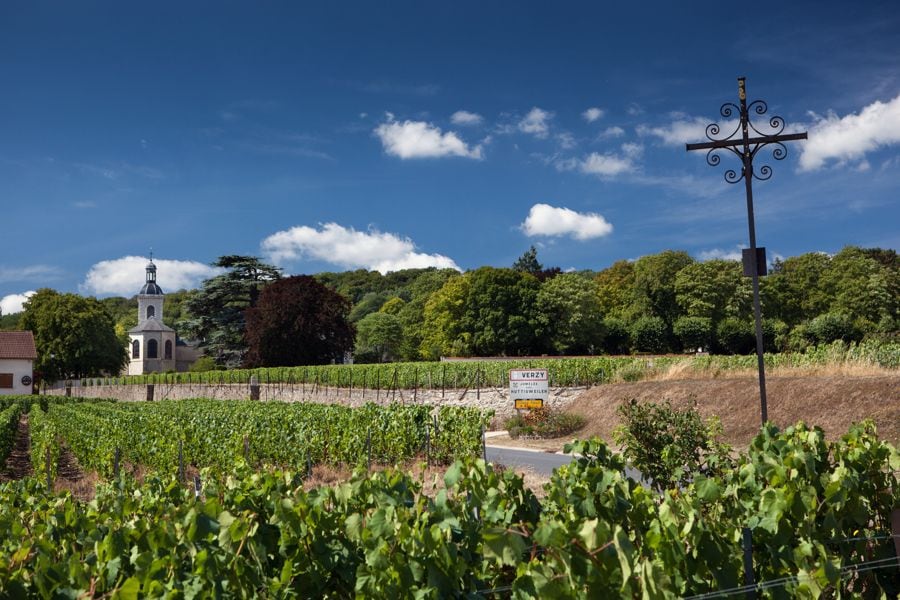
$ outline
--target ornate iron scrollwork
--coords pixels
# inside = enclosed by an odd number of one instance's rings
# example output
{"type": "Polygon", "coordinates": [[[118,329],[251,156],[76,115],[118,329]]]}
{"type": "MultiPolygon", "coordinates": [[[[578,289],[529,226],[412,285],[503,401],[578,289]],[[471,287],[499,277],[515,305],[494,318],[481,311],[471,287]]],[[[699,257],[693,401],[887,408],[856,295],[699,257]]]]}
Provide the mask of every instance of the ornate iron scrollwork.
{"type": "Polygon", "coordinates": [[[707,139],[715,143],[722,143],[722,146],[711,148],[707,153],[706,162],[711,166],[719,166],[721,159],[717,152],[721,150],[730,150],[742,161],[743,165],[739,172],[735,169],[728,169],[724,174],[725,181],[732,184],[739,182],[747,176],[748,168],[752,177],[763,181],[771,178],[773,170],[768,164],[761,166],[758,170],[753,168],[752,162],[760,149],[773,145],[772,156],[775,160],[784,160],[787,155],[787,150],[783,143],[772,138],[782,135],[785,128],[785,120],[780,116],[773,116],[767,120],[770,131],[761,132],[750,119],[751,113],[761,116],[767,114],[768,106],[764,100],[755,100],[744,108],[728,101],[721,105],[719,112],[723,118],[730,119],[735,115],[739,117],[737,125],[728,136],[720,136],[722,124],[714,122],[706,126],[705,132],[707,139]],[[744,152],[741,147],[746,138],[749,142],[744,152]],[[751,131],[760,137],[749,138],[751,131]]]}

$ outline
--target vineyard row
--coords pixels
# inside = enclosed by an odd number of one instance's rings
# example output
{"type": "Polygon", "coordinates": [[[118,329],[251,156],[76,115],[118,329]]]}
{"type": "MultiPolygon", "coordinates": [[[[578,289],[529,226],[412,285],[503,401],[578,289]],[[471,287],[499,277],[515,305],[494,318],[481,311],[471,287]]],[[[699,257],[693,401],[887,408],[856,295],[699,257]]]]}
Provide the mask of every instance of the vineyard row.
{"type": "MultiPolygon", "coordinates": [[[[685,363],[695,373],[756,369],[756,357],[748,355],[708,355],[704,356],[617,357],[539,358],[494,360],[307,366],[178,373],[160,373],[130,376],[83,379],[81,385],[182,384],[212,385],[227,384],[249,384],[253,376],[261,384],[305,385],[363,389],[451,389],[497,387],[508,387],[509,370],[518,368],[547,369],[551,386],[580,386],[602,384],[618,379],[639,380],[654,372],[661,372],[677,364],[685,363]]],[[[812,349],[804,353],[766,354],[765,359],[767,368],[788,368],[836,365],[849,363],[872,365],[888,368],[900,368],[900,344],[871,341],[845,346],[841,342],[812,349]]]]}

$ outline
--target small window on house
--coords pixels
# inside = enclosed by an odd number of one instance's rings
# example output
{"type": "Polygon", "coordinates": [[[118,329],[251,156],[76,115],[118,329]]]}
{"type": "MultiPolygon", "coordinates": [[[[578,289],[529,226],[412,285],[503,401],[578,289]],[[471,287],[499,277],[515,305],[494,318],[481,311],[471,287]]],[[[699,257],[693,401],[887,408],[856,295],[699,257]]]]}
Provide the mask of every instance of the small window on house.
{"type": "Polygon", "coordinates": [[[168,360],[172,359],[172,343],[169,339],[165,342],[164,349],[164,358],[168,360]]]}
{"type": "Polygon", "coordinates": [[[157,340],[152,340],[152,339],[147,342],[147,359],[158,359],[158,344],[157,340]]]}
{"type": "Polygon", "coordinates": [[[132,344],[132,358],[135,359],[139,359],[140,357],[140,343],[138,340],[134,340],[132,344]]]}
{"type": "Polygon", "coordinates": [[[146,313],[146,317],[147,319],[151,318],[155,316],[155,307],[151,305],[147,307],[146,313]]]}
{"type": "Polygon", "coordinates": [[[0,389],[9,389],[13,388],[13,374],[9,373],[0,373],[0,389]]]}

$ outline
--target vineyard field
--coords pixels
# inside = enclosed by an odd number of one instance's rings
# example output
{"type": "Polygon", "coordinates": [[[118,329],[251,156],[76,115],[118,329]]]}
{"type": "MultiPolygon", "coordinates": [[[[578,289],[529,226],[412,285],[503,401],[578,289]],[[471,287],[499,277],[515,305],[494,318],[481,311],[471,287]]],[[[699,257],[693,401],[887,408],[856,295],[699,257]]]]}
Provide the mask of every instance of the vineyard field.
{"type": "MultiPolygon", "coordinates": [[[[0,540],[0,595],[7,597],[137,597],[418,598],[689,598],[743,595],[746,575],[742,541],[746,527],[752,534],[751,563],[760,598],[894,597],[900,587],[900,574],[891,537],[890,514],[900,503],[900,456],[895,448],[878,440],[870,423],[853,427],[839,442],[827,443],[821,431],[801,424],[782,431],[766,425],[745,452],[719,473],[696,477],[683,488],[658,494],[624,475],[625,460],[597,439],[568,446],[574,462],[556,470],[539,501],[516,474],[470,458],[451,463],[440,482],[430,482],[393,469],[368,473],[360,468],[347,482],[305,490],[297,472],[237,466],[229,472],[204,470],[204,489],[197,494],[169,476],[150,476],[141,484],[125,476],[100,484],[90,504],[47,491],[40,476],[0,485],[0,528],[9,533],[0,540]]],[[[53,423],[56,405],[45,413],[34,405],[38,419],[53,423]]],[[[101,405],[84,402],[87,415],[101,405]]]]}
{"type": "MultiPolygon", "coordinates": [[[[112,476],[117,448],[120,460],[164,474],[172,474],[184,464],[226,472],[237,462],[302,469],[314,464],[328,464],[358,466],[372,462],[388,464],[401,463],[420,456],[439,464],[481,453],[483,428],[491,414],[465,407],[442,407],[433,412],[432,407],[421,405],[367,405],[357,408],[319,404],[208,400],[202,399],[137,403],[118,403],[110,401],[69,401],[45,396],[30,406],[31,448],[33,466],[37,476],[54,478],[60,443],[64,443],[83,467],[106,477],[112,476]]],[[[12,438],[19,412],[5,421],[0,443],[12,438]]],[[[9,410],[23,410],[25,398],[11,404],[9,410]]]]}

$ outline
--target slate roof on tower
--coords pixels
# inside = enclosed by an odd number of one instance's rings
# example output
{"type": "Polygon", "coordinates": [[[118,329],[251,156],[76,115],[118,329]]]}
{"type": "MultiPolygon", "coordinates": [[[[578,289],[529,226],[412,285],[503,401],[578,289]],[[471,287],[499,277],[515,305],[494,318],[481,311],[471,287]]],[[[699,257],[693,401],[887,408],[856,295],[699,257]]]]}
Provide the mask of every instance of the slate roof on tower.
{"type": "Polygon", "coordinates": [[[134,333],[156,332],[160,331],[165,332],[174,332],[175,330],[161,322],[153,316],[127,331],[129,334],[134,333]]]}
{"type": "Polygon", "coordinates": [[[140,290],[139,294],[144,295],[163,295],[162,289],[154,282],[147,282],[140,290]]]}
{"type": "Polygon", "coordinates": [[[153,263],[151,258],[146,268],[146,281],[139,293],[141,295],[164,295],[163,290],[156,284],[156,265],[153,263]]]}

